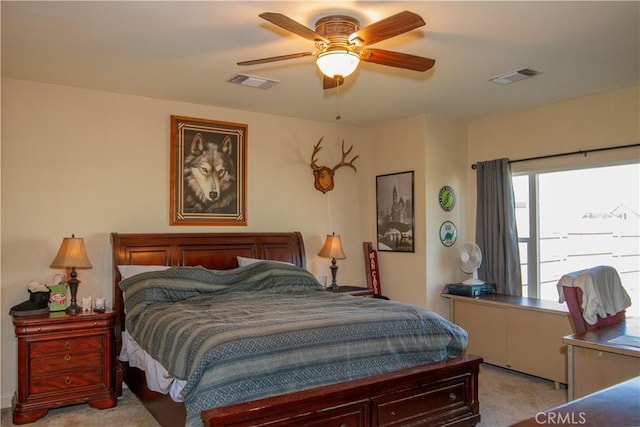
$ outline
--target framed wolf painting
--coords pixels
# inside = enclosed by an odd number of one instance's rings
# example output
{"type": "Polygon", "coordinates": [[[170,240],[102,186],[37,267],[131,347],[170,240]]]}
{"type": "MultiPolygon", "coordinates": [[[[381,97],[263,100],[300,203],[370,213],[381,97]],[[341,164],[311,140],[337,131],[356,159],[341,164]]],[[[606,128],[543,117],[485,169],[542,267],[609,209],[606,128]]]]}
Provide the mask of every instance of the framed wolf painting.
{"type": "Polygon", "coordinates": [[[414,171],[403,172],[376,176],[377,238],[377,247],[378,251],[401,252],[414,252],[414,171]]]}
{"type": "Polygon", "coordinates": [[[171,115],[170,209],[170,225],[247,225],[246,198],[246,158],[248,125],[177,116],[171,115]]]}

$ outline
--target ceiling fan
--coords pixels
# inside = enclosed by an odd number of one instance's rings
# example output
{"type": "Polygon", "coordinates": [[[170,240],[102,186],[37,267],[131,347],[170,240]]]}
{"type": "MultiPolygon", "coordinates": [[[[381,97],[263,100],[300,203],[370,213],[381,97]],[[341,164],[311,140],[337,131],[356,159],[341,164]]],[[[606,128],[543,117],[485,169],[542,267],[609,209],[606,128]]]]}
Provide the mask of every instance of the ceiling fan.
{"type": "Polygon", "coordinates": [[[341,85],[346,77],[356,69],[360,61],[423,72],[432,68],[436,61],[432,59],[393,51],[372,48],[368,46],[426,25],[424,21],[419,15],[409,11],[404,11],[361,28],[358,20],[350,16],[332,15],[321,18],[315,23],[315,31],[282,14],[268,12],[258,15],[262,18],[288,31],[314,42],[317,50],[313,52],[302,52],[240,62],[236,65],[247,66],[312,56],[316,57],[316,63],[323,73],[323,88],[328,89],[341,85]]]}

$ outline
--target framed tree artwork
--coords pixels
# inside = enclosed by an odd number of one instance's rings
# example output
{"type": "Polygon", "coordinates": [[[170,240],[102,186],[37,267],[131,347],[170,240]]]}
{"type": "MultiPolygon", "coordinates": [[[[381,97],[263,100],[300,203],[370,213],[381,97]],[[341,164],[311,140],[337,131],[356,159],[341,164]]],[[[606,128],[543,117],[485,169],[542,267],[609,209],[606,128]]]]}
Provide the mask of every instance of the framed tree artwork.
{"type": "Polygon", "coordinates": [[[248,125],[176,116],[171,115],[170,211],[170,225],[247,225],[246,198],[246,166],[248,125]]]}
{"type": "Polygon", "coordinates": [[[404,252],[414,252],[415,248],[414,243],[414,171],[403,172],[376,176],[377,241],[377,251],[404,252]]]}

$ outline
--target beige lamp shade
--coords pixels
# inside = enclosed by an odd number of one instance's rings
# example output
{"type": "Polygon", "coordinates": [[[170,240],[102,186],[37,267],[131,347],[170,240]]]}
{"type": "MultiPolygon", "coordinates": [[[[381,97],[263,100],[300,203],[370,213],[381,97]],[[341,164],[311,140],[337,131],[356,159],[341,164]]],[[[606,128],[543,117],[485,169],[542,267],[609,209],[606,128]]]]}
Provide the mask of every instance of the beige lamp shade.
{"type": "Polygon", "coordinates": [[[334,234],[326,236],[326,240],[321,250],[318,254],[318,256],[329,258],[338,259],[346,259],[346,256],[343,251],[340,236],[334,234]]]}
{"type": "Polygon", "coordinates": [[[64,238],[57,254],[50,266],[52,268],[66,268],[87,269],[91,269],[92,265],[88,257],[83,238],[76,238],[72,233],[72,237],[64,238]]]}

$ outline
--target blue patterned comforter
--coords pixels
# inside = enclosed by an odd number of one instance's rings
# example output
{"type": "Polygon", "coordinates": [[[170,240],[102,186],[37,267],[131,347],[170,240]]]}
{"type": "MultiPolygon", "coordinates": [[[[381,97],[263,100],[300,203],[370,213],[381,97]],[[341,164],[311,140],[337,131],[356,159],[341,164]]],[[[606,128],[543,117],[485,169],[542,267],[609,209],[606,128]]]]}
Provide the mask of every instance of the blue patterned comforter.
{"type": "Polygon", "coordinates": [[[122,281],[119,286],[125,291],[126,328],[135,341],[176,377],[188,381],[181,394],[187,406],[187,426],[202,426],[199,414],[204,409],[330,384],[459,356],[467,345],[467,332],[433,312],[415,306],[371,298],[354,297],[325,291],[310,273],[297,267],[271,262],[263,262],[232,270],[216,271],[199,268],[178,268],[141,274],[122,281]]]}

